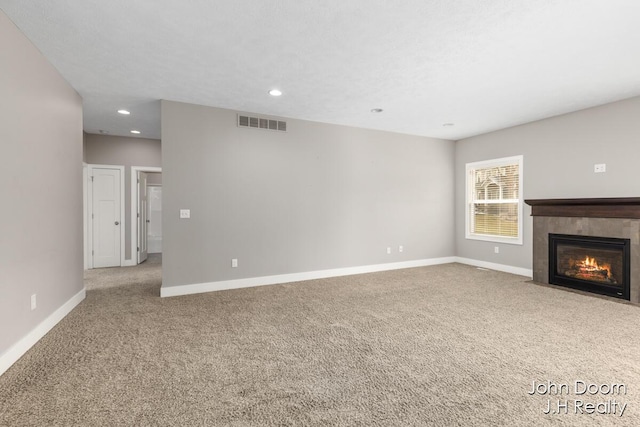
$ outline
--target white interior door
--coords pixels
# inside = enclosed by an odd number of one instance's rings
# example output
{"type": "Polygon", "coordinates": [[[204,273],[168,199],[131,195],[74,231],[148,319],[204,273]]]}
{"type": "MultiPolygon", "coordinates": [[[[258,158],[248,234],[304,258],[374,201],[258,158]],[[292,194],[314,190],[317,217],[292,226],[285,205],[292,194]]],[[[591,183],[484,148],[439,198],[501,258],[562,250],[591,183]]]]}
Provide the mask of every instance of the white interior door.
{"type": "Polygon", "coordinates": [[[147,239],[149,216],[147,186],[147,173],[143,172],[138,172],[137,190],[138,194],[138,215],[137,213],[138,221],[138,264],[146,260],[148,255],[147,239]]]}
{"type": "Polygon", "coordinates": [[[92,168],[92,242],[93,268],[120,266],[121,262],[121,222],[121,173],[120,169],[100,168],[92,168]]]}
{"type": "Polygon", "coordinates": [[[148,198],[149,216],[147,240],[148,242],[148,254],[162,253],[162,187],[155,185],[148,185],[148,198]]]}

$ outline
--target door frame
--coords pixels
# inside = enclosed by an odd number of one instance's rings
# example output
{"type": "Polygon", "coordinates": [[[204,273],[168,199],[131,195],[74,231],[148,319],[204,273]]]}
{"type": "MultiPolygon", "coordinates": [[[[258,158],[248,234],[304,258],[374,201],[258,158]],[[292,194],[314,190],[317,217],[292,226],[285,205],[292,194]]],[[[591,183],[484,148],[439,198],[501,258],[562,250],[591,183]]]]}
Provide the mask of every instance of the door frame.
{"type": "Polygon", "coordinates": [[[87,206],[87,229],[88,233],[87,240],[88,244],[87,249],[88,264],[87,269],[93,269],[93,257],[90,252],[93,250],[93,222],[91,217],[93,214],[93,186],[91,182],[93,175],[93,169],[116,169],[120,170],[120,215],[122,227],[120,227],[120,266],[125,266],[125,226],[124,222],[125,216],[125,208],[124,204],[125,200],[125,166],[120,165],[87,164],[87,193],[88,197],[87,206]]]}
{"type": "Polygon", "coordinates": [[[89,211],[88,206],[89,196],[88,192],[90,187],[88,181],[89,181],[88,164],[83,161],[83,233],[83,269],[86,270],[90,268],[91,250],[89,243],[88,237],[89,233],[88,225],[89,223],[88,219],[89,211]]]}
{"type": "Polygon", "coordinates": [[[140,166],[131,166],[131,177],[130,181],[131,185],[131,205],[130,203],[131,210],[130,214],[131,232],[131,256],[130,265],[137,265],[137,258],[138,260],[137,252],[138,232],[137,209],[138,198],[137,191],[137,180],[138,172],[162,173],[162,167],[140,166]]]}

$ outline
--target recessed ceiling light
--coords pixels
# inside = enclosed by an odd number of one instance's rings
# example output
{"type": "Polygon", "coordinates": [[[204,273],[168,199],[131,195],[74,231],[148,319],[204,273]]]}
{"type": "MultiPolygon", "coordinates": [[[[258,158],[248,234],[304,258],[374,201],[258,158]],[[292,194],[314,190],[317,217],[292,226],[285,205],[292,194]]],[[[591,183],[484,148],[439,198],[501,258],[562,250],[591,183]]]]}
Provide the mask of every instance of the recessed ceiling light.
{"type": "Polygon", "coordinates": [[[282,95],[282,92],[280,90],[276,89],[273,89],[269,91],[269,94],[272,96],[277,97],[282,95]]]}
{"type": "Polygon", "coordinates": [[[141,132],[137,130],[131,130],[130,132],[133,134],[140,134],[141,132]]]}
{"type": "Polygon", "coordinates": [[[441,126],[446,127],[451,127],[455,125],[452,123],[445,123],[441,126]]]}
{"type": "Polygon", "coordinates": [[[380,113],[384,111],[383,109],[379,108],[376,108],[369,110],[373,113],[380,113]]]}
{"type": "Polygon", "coordinates": [[[119,114],[124,115],[128,115],[132,114],[127,110],[121,109],[117,111],[119,114]]]}

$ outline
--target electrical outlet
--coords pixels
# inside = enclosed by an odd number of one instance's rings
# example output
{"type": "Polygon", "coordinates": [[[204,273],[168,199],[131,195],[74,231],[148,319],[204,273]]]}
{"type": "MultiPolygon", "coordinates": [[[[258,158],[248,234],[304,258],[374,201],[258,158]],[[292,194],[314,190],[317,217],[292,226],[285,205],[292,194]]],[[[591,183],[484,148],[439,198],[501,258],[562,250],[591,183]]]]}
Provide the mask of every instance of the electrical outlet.
{"type": "Polygon", "coordinates": [[[595,164],[594,167],[594,173],[602,173],[606,172],[606,164],[595,164]]]}
{"type": "Polygon", "coordinates": [[[237,268],[238,266],[238,259],[233,259],[232,258],[231,263],[232,268],[237,268]]]}
{"type": "Polygon", "coordinates": [[[190,217],[190,209],[180,209],[180,218],[183,219],[189,219],[190,217]]]}
{"type": "Polygon", "coordinates": [[[403,252],[403,247],[401,244],[398,248],[399,253],[400,252],[403,252]]]}
{"type": "Polygon", "coordinates": [[[391,254],[391,247],[387,247],[387,254],[391,254]]]}
{"type": "Polygon", "coordinates": [[[32,294],[31,297],[31,310],[35,310],[37,307],[37,296],[36,294],[32,294]]]}
{"type": "Polygon", "coordinates": [[[494,248],[494,253],[498,254],[499,252],[499,248],[500,247],[496,246],[494,248]]]}

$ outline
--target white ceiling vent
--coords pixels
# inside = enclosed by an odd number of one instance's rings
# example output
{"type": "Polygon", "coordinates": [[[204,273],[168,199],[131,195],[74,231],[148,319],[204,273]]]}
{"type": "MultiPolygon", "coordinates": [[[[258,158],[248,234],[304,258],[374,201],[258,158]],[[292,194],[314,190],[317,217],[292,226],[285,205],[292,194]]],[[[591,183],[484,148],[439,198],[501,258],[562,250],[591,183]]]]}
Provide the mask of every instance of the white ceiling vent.
{"type": "Polygon", "coordinates": [[[249,116],[238,114],[238,126],[241,127],[253,128],[269,130],[282,131],[287,131],[287,123],[284,121],[249,116]]]}

